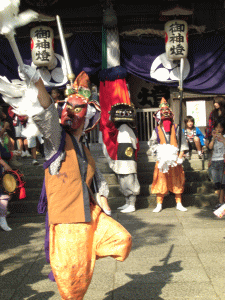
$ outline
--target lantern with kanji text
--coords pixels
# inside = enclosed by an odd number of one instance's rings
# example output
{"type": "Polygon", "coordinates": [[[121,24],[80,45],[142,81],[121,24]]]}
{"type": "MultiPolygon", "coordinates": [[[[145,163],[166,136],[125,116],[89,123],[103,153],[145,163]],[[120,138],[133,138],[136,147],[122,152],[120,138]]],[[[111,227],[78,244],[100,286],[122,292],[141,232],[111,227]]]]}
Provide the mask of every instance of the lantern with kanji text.
{"type": "Polygon", "coordinates": [[[31,44],[32,62],[38,67],[47,67],[51,65],[53,63],[54,59],[54,33],[52,28],[47,26],[38,26],[36,27],[31,29],[30,35],[31,37],[31,44]]]}
{"type": "Polygon", "coordinates": [[[187,23],[183,20],[178,20],[174,19],[176,20],[171,20],[166,23],[165,26],[165,45],[167,58],[170,60],[179,60],[182,58],[186,58],[188,54],[188,27],[187,23]]]}

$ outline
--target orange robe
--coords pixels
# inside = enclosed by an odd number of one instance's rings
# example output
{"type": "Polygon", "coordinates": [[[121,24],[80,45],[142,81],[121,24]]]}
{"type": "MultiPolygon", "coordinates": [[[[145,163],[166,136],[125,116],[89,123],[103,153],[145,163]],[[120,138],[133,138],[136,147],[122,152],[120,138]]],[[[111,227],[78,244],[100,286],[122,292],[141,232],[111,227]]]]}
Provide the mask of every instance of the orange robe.
{"type": "MultiPolygon", "coordinates": [[[[84,201],[81,176],[77,159],[77,155],[70,137],[66,134],[66,146],[65,144],[66,157],[61,166],[60,171],[57,175],[51,175],[46,168],[46,192],[48,201],[49,223],[50,224],[49,233],[50,242],[49,244],[50,262],[53,273],[62,299],[71,299],[82,300],[91,281],[96,259],[103,257],[110,256],[120,261],[125,260],[131,249],[132,241],[131,236],[125,228],[112,218],[108,216],[89,198],[88,207],[84,201]]],[[[87,166],[86,183],[90,188],[95,169],[94,161],[88,149],[84,148],[88,162],[87,166]]]]}
{"type": "MultiPolygon", "coordinates": [[[[165,195],[169,191],[175,194],[182,194],[184,190],[185,178],[184,170],[183,169],[182,165],[178,165],[174,167],[173,168],[169,167],[169,171],[167,173],[163,173],[159,171],[158,164],[158,160],[155,165],[155,167],[153,177],[153,182],[151,188],[151,192],[154,194],[160,194],[165,195]]],[[[170,144],[175,146],[176,148],[177,146],[177,142],[175,130],[174,126],[172,126],[171,129],[171,135],[170,144]]],[[[160,144],[166,144],[166,140],[163,132],[160,126],[158,126],[158,131],[160,142],[160,144]]]]}
{"type": "Polygon", "coordinates": [[[91,205],[92,222],[88,223],[66,224],[50,225],[50,260],[52,269],[60,294],[64,300],[70,299],[77,300],[82,300],[90,284],[94,269],[96,259],[103,257],[110,256],[119,261],[124,261],[129,254],[132,244],[130,235],[123,226],[101,211],[100,207],[96,205],[91,205]]]}

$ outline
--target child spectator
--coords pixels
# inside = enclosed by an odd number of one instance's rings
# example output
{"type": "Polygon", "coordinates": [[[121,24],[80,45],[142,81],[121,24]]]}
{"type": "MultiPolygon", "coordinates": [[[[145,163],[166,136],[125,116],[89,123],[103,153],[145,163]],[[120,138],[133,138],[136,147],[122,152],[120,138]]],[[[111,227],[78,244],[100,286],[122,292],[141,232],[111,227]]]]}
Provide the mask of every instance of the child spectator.
{"type": "Polygon", "coordinates": [[[219,196],[219,204],[215,207],[217,208],[222,204],[224,203],[224,191],[225,185],[224,166],[224,160],[225,146],[222,140],[225,136],[225,123],[224,118],[220,118],[215,121],[214,125],[214,129],[212,132],[212,137],[208,147],[212,150],[211,167],[211,173],[213,181],[215,185],[215,192],[220,195],[219,196]]]}
{"type": "Polygon", "coordinates": [[[55,106],[58,112],[59,118],[61,121],[61,116],[64,104],[65,104],[64,98],[62,94],[59,89],[55,88],[54,87],[51,91],[51,96],[55,104],[55,106]]]}
{"type": "Polygon", "coordinates": [[[41,144],[45,143],[44,142],[42,138],[42,135],[41,134],[37,136],[35,136],[28,138],[28,148],[32,149],[31,150],[32,157],[33,159],[32,164],[35,165],[39,165],[39,162],[37,160],[37,138],[40,144],[41,144]]]}
{"type": "Polygon", "coordinates": [[[8,109],[8,113],[11,118],[12,118],[14,127],[15,129],[15,138],[17,142],[17,147],[20,152],[21,150],[21,157],[31,157],[31,155],[28,150],[28,142],[26,138],[22,134],[22,129],[25,128],[28,118],[27,116],[18,116],[13,112],[13,108],[10,106],[8,109]]]}
{"type": "Polygon", "coordinates": [[[187,158],[189,156],[191,151],[193,150],[197,150],[199,158],[202,159],[203,155],[202,147],[205,145],[204,142],[204,136],[198,127],[195,127],[195,121],[193,117],[191,116],[186,116],[184,120],[185,125],[185,129],[183,129],[183,131],[185,134],[186,139],[189,146],[189,151],[187,155],[186,153],[187,158]]]}

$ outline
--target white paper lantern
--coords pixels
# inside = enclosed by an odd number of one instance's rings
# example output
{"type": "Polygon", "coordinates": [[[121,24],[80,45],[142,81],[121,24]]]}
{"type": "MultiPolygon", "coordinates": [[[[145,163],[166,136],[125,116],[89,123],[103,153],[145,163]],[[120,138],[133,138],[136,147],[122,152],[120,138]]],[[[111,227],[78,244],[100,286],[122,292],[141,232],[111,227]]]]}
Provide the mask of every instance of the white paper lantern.
{"type": "Polygon", "coordinates": [[[32,60],[35,65],[39,67],[47,66],[45,67],[47,67],[53,63],[54,57],[54,34],[53,29],[47,26],[38,26],[36,27],[31,29],[30,36],[31,34],[31,46],[32,60]]]}
{"type": "Polygon", "coordinates": [[[165,45],[167,58],[170,60],[179,60],[182,58],[186,58],[188,54],[188,26],[186,22],[182,20],[170,20],[172,21],[168,21],[165,25],[165,45]]]}

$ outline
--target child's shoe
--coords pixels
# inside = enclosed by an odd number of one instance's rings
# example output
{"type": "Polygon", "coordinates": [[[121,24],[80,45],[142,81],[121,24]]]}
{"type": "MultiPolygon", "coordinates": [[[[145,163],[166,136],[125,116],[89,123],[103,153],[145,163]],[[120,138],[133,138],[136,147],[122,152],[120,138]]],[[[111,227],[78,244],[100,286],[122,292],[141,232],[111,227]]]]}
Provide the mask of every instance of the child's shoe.
{"type": "Polygon", "coordinates": [[[203,157],[203,153],[200,151],[198,151],[198,155],[199,159],[202,159],[203,157]]]}

